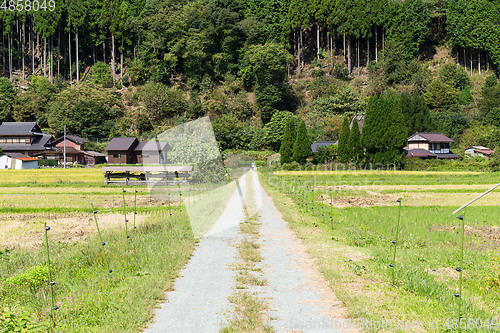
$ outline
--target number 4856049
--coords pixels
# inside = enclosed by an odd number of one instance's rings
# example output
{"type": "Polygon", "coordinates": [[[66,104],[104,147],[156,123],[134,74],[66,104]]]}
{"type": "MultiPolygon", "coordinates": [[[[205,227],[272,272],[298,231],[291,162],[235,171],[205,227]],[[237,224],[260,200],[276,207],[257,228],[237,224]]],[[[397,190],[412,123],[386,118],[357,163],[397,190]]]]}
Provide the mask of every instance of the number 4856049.
{"type": "Polygon", "coordinates": [[[48,0],[50,1],[45,0],[41,1],[36,0],[30,1],[32,0],[4,0],[1,6],[0,5],[0,10],[9,11],[39,11],[43,10],[44,11],[54,11],[56,5],[54,0],[48,0]]]}

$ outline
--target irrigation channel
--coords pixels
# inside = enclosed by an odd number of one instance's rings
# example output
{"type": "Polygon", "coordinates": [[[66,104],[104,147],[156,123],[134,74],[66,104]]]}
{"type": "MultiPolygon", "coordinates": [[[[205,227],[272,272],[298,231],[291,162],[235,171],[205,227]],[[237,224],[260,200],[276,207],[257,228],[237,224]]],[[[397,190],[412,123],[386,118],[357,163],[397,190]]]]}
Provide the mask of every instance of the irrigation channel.
{"type": "Polygon", "coordinates": [[[265,303],[264,320],[268,330],[276,332],[342,332],[331,323],[345,321],[344,313],[337,300],[322,277],[316,270],[312,259],[306,254],[303,246],[290,230],[273,203],[261,186],[256,171],[246,170],[239,182],[239,186],[213,227],[200,241],[192,257],[175,282],[173,291],[167,293],[166,300],[157,311],[153,323],[144,331],[148,333],[163,332],[184,332],[203,333],[217,332],[231,325],[235,318],[234,305],[229,301],[234,293],[246,293],[265,303]],[[260,281],[266,281],[243,288],[237,281],[239,273],[233,268],[238,262],[238,248],[245,240],[242,225],[250,219],[255,221],[259,227],[258,235],[253,239],[259,246],[262,261],[257,263],[260,281]]]}

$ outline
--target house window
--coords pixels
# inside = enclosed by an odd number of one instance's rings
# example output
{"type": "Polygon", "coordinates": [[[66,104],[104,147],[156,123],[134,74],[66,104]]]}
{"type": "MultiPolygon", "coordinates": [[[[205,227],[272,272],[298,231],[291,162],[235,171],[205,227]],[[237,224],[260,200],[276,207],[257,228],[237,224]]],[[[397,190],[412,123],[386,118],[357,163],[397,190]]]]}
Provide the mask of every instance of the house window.
{"type": "Polygon", "coordinates": [[[16,143],[21,143],[21,137],[17,137],[16,139],[16,143]]]}
{"type": "Polygon", "coordinates": [[[5,143],[7,143],[7,138],[5,137],[1,138],[0,137],[0,142],[5,143]]]}
{"type": "Polygon", "coordinates": [[[142,154],[141,157],[144,158],[149,158],[149,154],[142,154]]]}
{"type": "Polygon", "coordinates": [[[121,158],[121,154],[113,154],[113,158],[121,158]]]}

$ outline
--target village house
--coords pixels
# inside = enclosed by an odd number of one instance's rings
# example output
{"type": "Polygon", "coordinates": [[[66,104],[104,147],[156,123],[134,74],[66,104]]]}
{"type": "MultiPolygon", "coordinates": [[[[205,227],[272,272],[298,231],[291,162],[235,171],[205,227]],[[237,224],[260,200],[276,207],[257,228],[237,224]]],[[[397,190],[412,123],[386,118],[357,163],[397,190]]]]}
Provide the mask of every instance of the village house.
{"type": "Polygon", "coordinates": [[[456,142],[455,141],[440,133],[424,133],[418,132],[408,138],[408,145],[405,149],[407,158],[434,159],[455,159],[460,157],[450,151],[450,143],[456,142]]]}
{"type": "Polygon", "coordinates": [[[46,153],[54,150],[53,145],[53,137],[49,134],[43,133],[38,125],[34,122],[3,122],[0,126],[0,146],[4,153],[16,153],[23,154],[29,157],[46,153]]]}
{"type": "Polygon", "coordinates": [[[66,163],[73,164],[92,165],[106,163],[106,155],[93,151],[85,149],[85,145],[88,141],[76,135],[66,135],[66,140],[64,140],[64,136],[60,137],[53,141],[54,149],[48,152],[45,152],[42,157],[48,159],[57,159],[61,164],[64,163],[64,146],[66,141],[66,163]]]}
{"type": "Polygon", "coordinates": [[[494,151],[486,147],[480,146],[472,146],[466,149],[465,150],[465,155],[470,157],[474,157],[479,156],[489,159],[490,156],[493,152],[494,151]]]}
{"type": "Polygon", "coordinates": [[[108,164],[167,164],[167,152],[171,151],[171,148],[167,142],[156,142],[152,141],[146,142],[139,142],[137,138],[125,138],[123,137],[119,138],[113,138],[105,149],[108,155],[108,164]]]}
{"type": "Polygon", "coordinates": [[[14,169],[18,170],[23,169],[38,169],[38,159],[29,157],[23,154],[19,153],[0,153],[0,170],[7,169],[14,169]]]}

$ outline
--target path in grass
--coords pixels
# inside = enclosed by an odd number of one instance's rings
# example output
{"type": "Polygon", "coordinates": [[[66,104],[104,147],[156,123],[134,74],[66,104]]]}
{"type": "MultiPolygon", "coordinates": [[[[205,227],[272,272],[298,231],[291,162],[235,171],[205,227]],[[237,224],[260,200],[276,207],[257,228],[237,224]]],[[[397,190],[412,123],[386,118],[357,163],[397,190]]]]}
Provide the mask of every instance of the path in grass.
{"type": "MultiPolygon", "coordinates": [[[[239,234],[239,223],[245,219],[240,191],[236,190],[223,212],[207,235],[201,239],[187,266],[180,272],[180,276],[174,284],[174,290],[167,294],[167,300],[156,313],[155,321],[145,332],[149,333],[162,332],[205,333],[218,332],[221,324],[226,322],[225,313],[230,310],[228,298],[232,293],[235,286],[233,271],[230,266],[235,260],[238,254],[236,245],[242,240],[239,234]]],[[[240,179],[240,186],[243,194],[246,187],[245,176],[240,179]]]]}
{"type": "MultiPolygon", "coordinates": [[[[260,238],[255,241],[259,243],[263,259],[260,266],[263,272],[262,279],[268,282],[263,286],[253,286],[247,291],[259,299],[267,303],[267,316],[274,332],[342,332],[334,327],[336,322],[346,321],[345,312],[322,276],[317,270],[312,259],[306,254],[304,246],[291,231],[270,198],[261,186],[256,172],[251,172],[253,181],[247,185],[246,177],[242,177],[240,183],[242,194],[247,186],[254,188],[256,198],[263,198],[260,214],[260,238]]],[[[174,291],[167,293],[167,300],[157,312],[155,322],[145,332],[149,333],[160,332],[217,332],[228,324],[228,319],[234,319],[228,299],[236,290],[234,271],[230,266],[238,260],[237,246],[244,239],[239,233],[239,223],[244,220],[243,206],[237,190],[222,215],[217,221],[212,231],[223,230],[217,233],[210,232],[202,239],[188,265],[181,272],[181,277],[175,282],[174,291]]],[[[262,332],[256,328],[255,332],[262,332]]]]}

